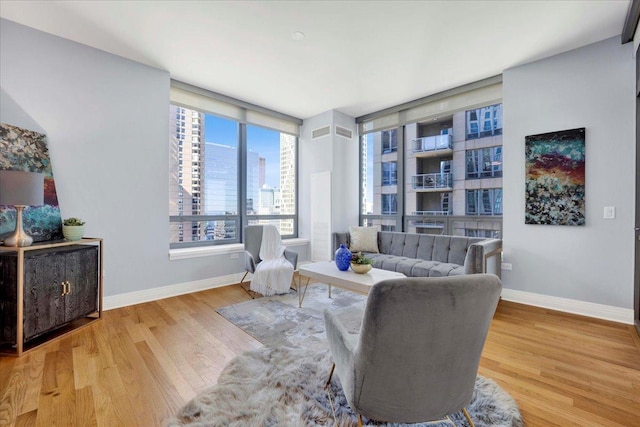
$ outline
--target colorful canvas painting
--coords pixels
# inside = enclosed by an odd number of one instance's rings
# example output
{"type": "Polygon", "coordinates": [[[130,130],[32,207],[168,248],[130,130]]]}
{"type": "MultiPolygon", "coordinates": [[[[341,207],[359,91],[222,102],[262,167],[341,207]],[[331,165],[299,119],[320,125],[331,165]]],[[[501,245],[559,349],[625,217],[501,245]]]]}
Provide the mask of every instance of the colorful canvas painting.
{"type": "MultiPolygon", "coordinates": [[[[37,132],[6,124],[0,124],[0,169],[44,173],[44,205],[36,207],[26,207],[23,216],[24,229],[36,242],[63,239],[61,217],[46,139],[45,135],[37,132]]],[[[15,230],[16,216],[16,209],[12,206],[0,206],[0,240],[15,230]]]]}
{"type": "Polygon", "coordinates": [[[525,137],[525,181],[526,189],[525,224],[571,225],[576,226],[585,225],[585,128],[581,128],[528,136],[525,137]]]}

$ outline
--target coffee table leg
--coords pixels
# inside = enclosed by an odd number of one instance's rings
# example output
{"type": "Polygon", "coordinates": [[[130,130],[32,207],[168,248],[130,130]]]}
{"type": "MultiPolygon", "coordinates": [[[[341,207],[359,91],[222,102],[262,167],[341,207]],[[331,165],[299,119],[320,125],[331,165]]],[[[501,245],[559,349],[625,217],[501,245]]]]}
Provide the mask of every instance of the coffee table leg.
{"type": "MultiPolygon", "coordinates": [[[[301,308],[302,303],[306,294],[306,291],[308,287],[310,279],[308,276],[307,279],[303,293],[302,291],[301,293],[299,289],[298,291],[299,303],[299,308],[301,308]]],[[[301,283],[301,278],[299,278],[299,283],[301,283]]],[[[297,286],[300,287],[300,286],[301,285],[297,286]]]]}
{"type": "Polygon", "coordinates": [[[331,298],[331,284],[328,284],[328,297],[331,298]]]}

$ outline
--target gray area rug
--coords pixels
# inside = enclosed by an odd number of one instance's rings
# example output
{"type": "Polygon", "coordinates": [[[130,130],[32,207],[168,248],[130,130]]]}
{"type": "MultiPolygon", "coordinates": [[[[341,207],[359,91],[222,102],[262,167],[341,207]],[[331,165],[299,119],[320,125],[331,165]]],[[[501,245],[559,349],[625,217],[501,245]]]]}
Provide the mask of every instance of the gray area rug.
{"type": "Polygon", "coordinates": [[[325,333],[323,312],[325,308],[341,311],[339,317],[349,332],[357,333],[360,327],[362,314],[367,296],[338,288],[332,287],[332,297],[328,298],[328,285],[315,284],[308,287],[302,307],[298,309],[298,296],[296,292],[257,299],[225,307],[219,308],[217,312],[266,346],[275,347],[287,346],[293,348],[304,348],[318,350],[328,350],[328,345],[325,333]]]}
{"type": "MultiPolygon", "coordinates": [[[[202,393],[182,408],[174,418],[166,424],[171,427],[186,426],[194,427],[217,426],[356,426],[356,417],[347,403],[338,380],[334,375],[329,392],[324,387],[332,362],[327,352],[302,349],[264,347],[258,350],[244,353],[230,362],[221,375],[216,386],[202,393]],[[330,396],[335,412],[335,422],[331,403],[328,396],[330,396]]],[[[491,380],[478,376],[472,401],[468,407],[469,412],[477,427],[489,426],[508,427],[523,426],[515,401],[491,380]]],[[[457,414],[450,416],[456,426],[467,426],[463,414],[457,414]]],[[[436,423],[417,423],[410,426],[433,426],[442,427],[455,425],[448,421],[436,423]]],[[[407,424],[391,424],[371,422],[365,418],[365,425],[399,427],[407,424]]]]}
{"type": "MultiPolygon", "coordinates": [[[[247,352],[237,357],[226,366],[215,386],[203,392],[187,404],[166,424],[171,427],[186,426],[194,427],[215,426],[356,426],[356,416],[347,403],[338,379],[334,374],[329,391],[324,386],[332,363],[324,331],[323,309],[329,307],[341,310],[342,320],[347,323],[349,331],[358,332],[360,322],[360,311],[364,306],[366,296],[333,288],[332,299],[328,298],[326,285],[316,285],[308,289],[302,309],[298,308],[297,293],[258,299],[219,309],[219,313],[263,343],[265,347],[255,351],[247,352]]],[[[478,376],[469,412],[478,427],[489,426],[519,427],[523,425],[516,402],[492,380],[478,376]]],[[[450,421],[410,424],[412,426],[452,426],[450,421]]],[[[450,416],[456,426],[467,426],[462,413],[450,416]]],[[[407,425],[379,423],[363,419],[367,425],[397,427],[407,425]]]]}

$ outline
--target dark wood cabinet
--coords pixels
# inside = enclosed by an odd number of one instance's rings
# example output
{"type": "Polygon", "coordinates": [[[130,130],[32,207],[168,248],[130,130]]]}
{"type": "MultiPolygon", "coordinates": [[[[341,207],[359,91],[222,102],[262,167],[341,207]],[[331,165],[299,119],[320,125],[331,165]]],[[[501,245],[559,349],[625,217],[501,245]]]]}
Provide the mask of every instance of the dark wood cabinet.
{"type": "Polygon", "coordinates": [[[42,248],[16,248],[12,251],[4,247],[0,254],[0,349],[5,350],[9,349],[20,355],[24,348],[30,348],[77,326],[74,322],[84,320],[80,325],[100,317],[102,308],[101,239],[82,239],[99,241],[100,245],[88,244],[74,244],[69,242],[49,244],[42,248]]]}

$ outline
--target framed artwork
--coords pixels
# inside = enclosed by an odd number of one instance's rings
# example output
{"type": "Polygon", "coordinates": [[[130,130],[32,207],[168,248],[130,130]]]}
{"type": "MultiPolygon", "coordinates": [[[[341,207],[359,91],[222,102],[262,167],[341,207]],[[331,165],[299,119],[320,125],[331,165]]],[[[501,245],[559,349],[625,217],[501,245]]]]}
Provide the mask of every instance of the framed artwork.
{"type": "MultiPolygon", "coordinates": [[[[29,206],[24,210],[23,219],[25,231],[33,238],[34,242],[41,241],[57,240],[63,238],[61,217],[48,149],[46,135],[33,131],[7,124],[0,124],[0,170],[12,170],[30,172],[36,172],[44,174],[44,206],[29,206]]],[[[16,209],[12,206],[0,206],[0,240],[15,230],[16,218],[16,209]]]]}
{"type": "Polygon", "coordinates": [[[585,128],[574,129],[527,136],[525,138],[525,224],[568,225],[576,226],[585,225],[585,128]]]}

